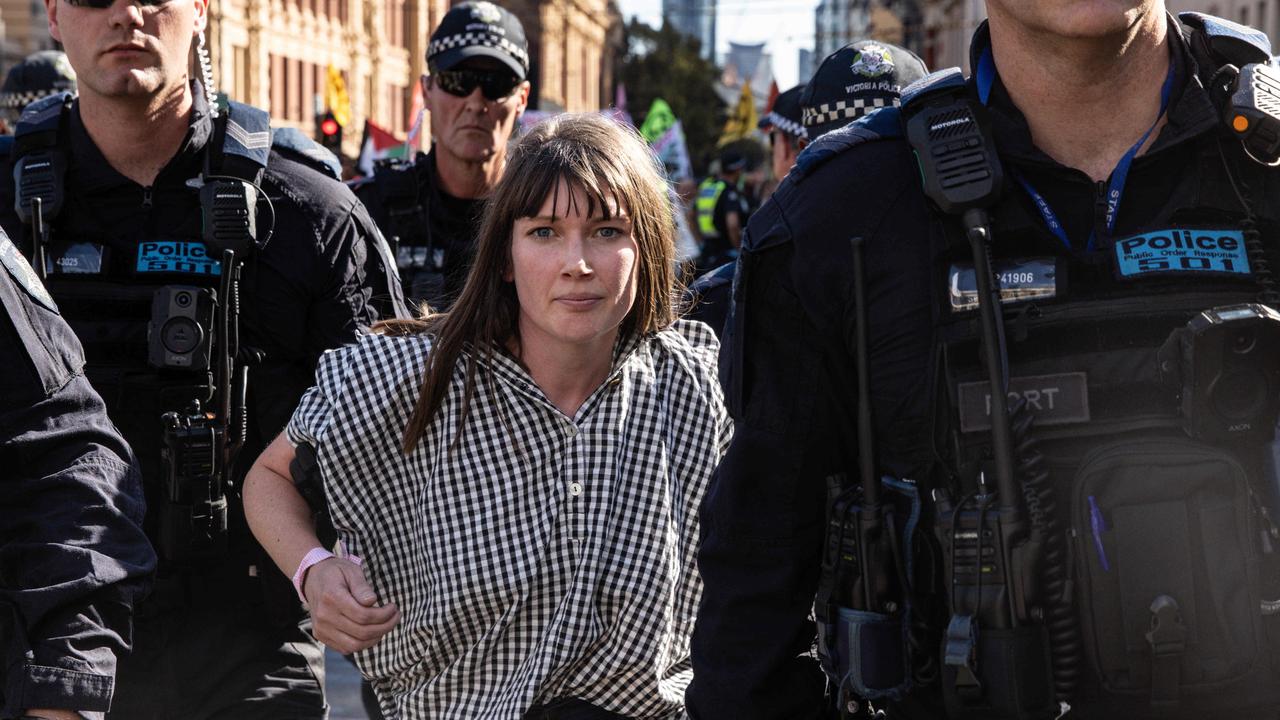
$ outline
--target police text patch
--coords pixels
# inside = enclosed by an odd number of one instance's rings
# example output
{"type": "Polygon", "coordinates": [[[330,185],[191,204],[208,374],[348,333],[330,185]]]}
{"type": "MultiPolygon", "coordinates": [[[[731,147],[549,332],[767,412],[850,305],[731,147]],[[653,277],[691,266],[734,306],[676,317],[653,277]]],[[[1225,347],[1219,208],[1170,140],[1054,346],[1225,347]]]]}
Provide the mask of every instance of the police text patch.
{"type": "Polygon", "coordinates": [[[1122,278],[1132,278],[1157,274],[1204,274],[1249,276],[1251,272],[1243,234],[1240,230],[1164,229],[1116,240],[1114,246],[1117,273],[1122,278]]]}
{"type": "Polygon", "coordinates": [[[197,241],[154,241],[141,243],[138,248],[136,271],[140,273],[175,273],[205,275],[221,275],[220,261],[209,256],[208,249],[204,243],[197,241]]]}

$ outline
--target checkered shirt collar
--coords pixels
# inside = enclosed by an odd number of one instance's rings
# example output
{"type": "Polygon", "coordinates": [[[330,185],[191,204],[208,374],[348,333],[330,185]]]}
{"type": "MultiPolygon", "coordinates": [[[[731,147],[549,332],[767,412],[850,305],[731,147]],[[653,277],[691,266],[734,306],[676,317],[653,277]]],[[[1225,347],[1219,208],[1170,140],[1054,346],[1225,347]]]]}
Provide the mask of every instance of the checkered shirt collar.
{"type": "Polygon", "coordinates": [[[816,108],[803,108],[804,125],[808,128],[842,120],[854,120],[877,109],[891,106],[896,108],[899,104],[899,98],[895,96],[891,98],[878,97],[868,98],[855,98],[851,101],[843,100],[821,105],[816,108]]]}
{"type": "Polygon", "coordinates": [[[436,39],[430,42],[427,54],[428,58],[451,49],[481,45],[500,49],[516,58],[527,71],[529,67],[529,57],[527,51],[506,38],[491,33],[470,31],[436,39]]]}
{"type": "Polygon", "coordinates": [[[785,117],[771,110],[766,116],[767,121],[775,127],[795,137],[803,139],[807,139],[807,132],[804,126],[800,123],[785,117]]]}

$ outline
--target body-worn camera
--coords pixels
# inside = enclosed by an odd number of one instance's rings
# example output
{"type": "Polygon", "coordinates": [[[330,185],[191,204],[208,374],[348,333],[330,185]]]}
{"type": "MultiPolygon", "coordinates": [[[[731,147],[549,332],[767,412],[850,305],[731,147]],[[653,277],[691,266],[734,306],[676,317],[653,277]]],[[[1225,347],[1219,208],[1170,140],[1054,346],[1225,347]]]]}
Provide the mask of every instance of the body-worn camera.
{"type": "Polygon", "coordinates": [[[151,318],[148,328],[148,352],[150,365],[158,369],[207,370],[211,368],[211,363],[216,300],[213,290],[192,286],[173,285],[158,288],[153,296],[151,318]]]}
{"type": "Polygon", "coordinates": [[[1159,352],[1161,370],[1168,379],[1181,386],[1181,410],[1184,428],[1191,437],[1207,440],[1267,441],[1271,439],[1280,407],[1280,313],[1262,304],[1241,304],[1208,309],[1195,316],[1185,327],[1174,331],[1159,352]]]}

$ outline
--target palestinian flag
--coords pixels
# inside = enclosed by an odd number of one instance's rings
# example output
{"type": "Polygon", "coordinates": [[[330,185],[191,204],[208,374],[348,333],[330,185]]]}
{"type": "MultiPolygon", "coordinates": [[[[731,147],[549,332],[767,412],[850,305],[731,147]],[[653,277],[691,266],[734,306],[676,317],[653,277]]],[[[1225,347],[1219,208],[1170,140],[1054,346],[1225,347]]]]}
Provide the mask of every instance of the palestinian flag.
{"type": "Polygon", "coordinates": [[[357,172],[366,177],[373,174],[375,162],[382,159],[391,158],[404,158],[408,157],[407,147],[404,142],[398,139],[391,133],[383,129],[367,119],[366,121],[361,151],[356,164],[357,172]]]}

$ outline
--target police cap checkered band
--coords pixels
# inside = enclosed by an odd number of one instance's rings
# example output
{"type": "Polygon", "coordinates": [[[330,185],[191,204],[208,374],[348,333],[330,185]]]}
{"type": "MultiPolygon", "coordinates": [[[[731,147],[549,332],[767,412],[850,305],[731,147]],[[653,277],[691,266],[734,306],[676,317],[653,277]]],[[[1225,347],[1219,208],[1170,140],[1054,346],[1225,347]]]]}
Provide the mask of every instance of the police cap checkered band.
{"type": "Polygon", "coordinates": [[[772,111],[769,112],[761,123],[762,127],[772,126],[786,133],[798,138],[807,139],[807,131],[803,125],[791,119],[772,111]]]}
{"type": "Polygon", "coordinates": [[[499,49],[515,58],[527,71],[529,64],[529,59],[527,51],[506,39],[489,33],[471,31],[455,35],[451,35],[430,41],[427,54],[429,59],[448,50],[464,47],[481,46],[490,47],[499,49]]]}
{"type": "Polygon", "coordinates": [[[519,18],[508,10],[488,0],[455,4],[445,15],[431,36],[426,55],[430,71],[449,70],[469,59],[486,57],[497,61],[508,67],[521,81],[527,77],[530,63],[526,34],[519,18]]]}
{"type": "Polygon", "coordinates": [[[900,99],[896,96],[890,97],[855,98],[851,100],[843,100],[821,105],[816,108],[803,108],[805,128],[809,128],[843,120],[855,120],[877,109],[885,107],[897,107],[900,99]]]}
{"type": "Polygon", "coordinates": [[[21,109],[35,101],[48,96],[62,92],[59,90],[42,90],[40,91],[32,91],[5,93],[0,93],[0,108],[9,109],[21,109]]]}

